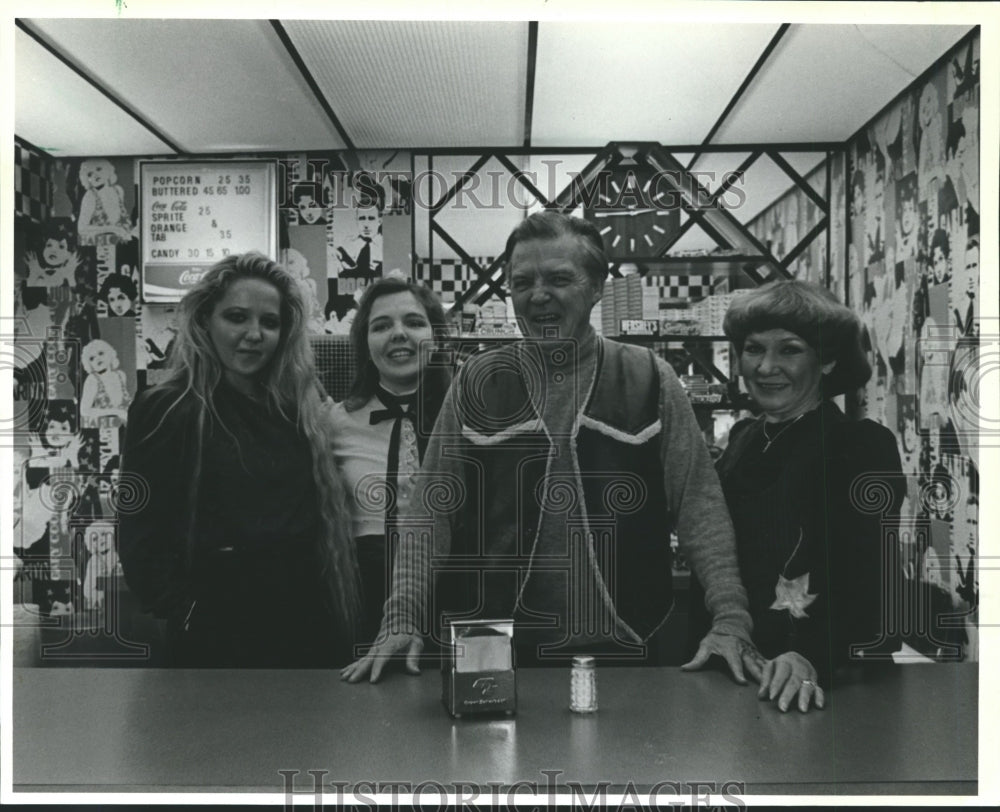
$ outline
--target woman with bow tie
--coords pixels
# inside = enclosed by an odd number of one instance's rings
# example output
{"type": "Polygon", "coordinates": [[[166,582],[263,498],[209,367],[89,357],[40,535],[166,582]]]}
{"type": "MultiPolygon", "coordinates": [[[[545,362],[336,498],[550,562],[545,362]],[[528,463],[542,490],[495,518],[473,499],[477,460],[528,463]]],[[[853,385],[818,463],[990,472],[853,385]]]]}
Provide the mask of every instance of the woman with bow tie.
{"type": "Polygon", "coordinates": [[[448,367],[429,363],[437,335],[445,331],[447,321],[440,301],[432,291],[416,283],[398,277],[384,277],[366,288],[349,332],[358,370],[347,398],[333,407],[334,434],[333,451],[352,498],[354,532],[364,598],[361,640],[372,641],[379,627],[391,572],[395,540],[392,533],[394,519],[407,505],[427,442],[451,378],[448,367]]]}

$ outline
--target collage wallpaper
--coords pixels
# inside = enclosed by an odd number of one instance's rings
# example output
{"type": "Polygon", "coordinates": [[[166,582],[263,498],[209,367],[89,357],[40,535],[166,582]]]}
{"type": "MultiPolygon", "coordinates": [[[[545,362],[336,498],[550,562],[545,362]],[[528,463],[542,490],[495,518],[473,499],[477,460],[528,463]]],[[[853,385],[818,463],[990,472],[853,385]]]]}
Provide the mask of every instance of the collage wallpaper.
{"type": "MultiPolygon", "coordinates": [[[[873,376],[847,407],[893,430],[901,453],[908,495],[904,505],[897,587],[906,598],[908,615],[900,623],[904,639],[920,653],[936,659],[977,658],[979,460],[978,447],[980,421],[977,405],[980,331],[979,298],[979,37],[960,44],[856,135],[847,145],[847,165],[836,161],[831,168],[832,198],[848,201],[831,212],[830,288],[862,317],[873,376]]],[[[815,225],[820,212],[798,189],[783,196],[751,224],[751,230],[781,258],[815,225]]],[[[788,266],[794,276],[820,283],[826,241],[816,240],[788,266]]],[[[808,176],[817,190],[825,186],[824,169],[808,176]]]]}

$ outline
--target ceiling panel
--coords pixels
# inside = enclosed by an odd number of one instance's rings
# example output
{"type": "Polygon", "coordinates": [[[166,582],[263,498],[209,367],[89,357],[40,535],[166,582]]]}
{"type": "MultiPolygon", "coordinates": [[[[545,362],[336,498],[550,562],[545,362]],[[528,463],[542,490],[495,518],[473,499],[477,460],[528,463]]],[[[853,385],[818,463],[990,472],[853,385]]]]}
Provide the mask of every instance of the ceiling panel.
{"type": "MultiPolygon", "coordinates": [[[[185,151],[194,154],[339,149],[346,146],[268,20],[48,18],[25,23],[185,151]]],[[[292,20],[281,23],[355,147],[366,148],[521,146],[523,140],[527,75],[527,22],[473,22],[292,20]]],[[[539,28],[532,125],[532,147],[597,147],[613,140],[653,140],[667,145],[701,143],[776,31],[777,24],[687,24],[651,21],[624,23],[542,22],[539,28]]],[[[970,26],[793,25],[712,142],[716,144],[843,141],[877,113],[969,30],[970,26]]],[[[169,148],[18,29],[16,39],[16,135],[62,156],[166,154],[169,148]]]]}
{"type": "Polygon", "coordinates": [[[15,100],[14,133],[55,157],[102,155],[160,154],[170,151],[167,145],[54,56],[23,31],[16,29],[14,39],[14,58],[15,100]]]}
{"type": "Polygon", "coordinates": [[[956,44],[970,29],[969,25],[884,25],[861,25],[855,26],[858,33],[872,47],[907,70],[914,78],[920,74],[939,56],[956,44]]]}
{"type": "Polygon", "coordinates": [[[969,30],[969,26],[910,26],[794,25],[789,29],[758,76],[714,138],[715,143],[844,141],[849,138],[969,30]]]}
{"type": "Polygon", "coordinates": [[[532,139],[534,146],[595,146],[614,140],[646,140],[669,144],[701,143],[776,31],[778,25],[684,24],[646,21],[627,23],[540,23],[539,28],[532,139]]]}
{"type": "MultiPolygon", "coordinates": [[[[26,21],[33,29],[151,123],[182,150],[193,153],[344,148],[342,142],[267,20],[44,19],[26,21]]],[[[57,84],[53,96],[67,92],[57,84]]]]}
{"type": "Polygon", "coordinates": [[[511,146],[523,143],[528,24],[495,22],[357,21],[314,20],[283,23],[307,66],[353,142],[358,148],[501,146],[511,146]]]}

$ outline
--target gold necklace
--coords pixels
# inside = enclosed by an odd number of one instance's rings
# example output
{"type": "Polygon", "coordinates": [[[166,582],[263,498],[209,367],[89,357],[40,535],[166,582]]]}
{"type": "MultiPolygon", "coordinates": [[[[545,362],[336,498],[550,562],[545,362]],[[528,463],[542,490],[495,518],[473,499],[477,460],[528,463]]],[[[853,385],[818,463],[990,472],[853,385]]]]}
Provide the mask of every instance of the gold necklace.
{"type": "Polygon", "coordinates": [[[766,429],[766,420],[762,422],[762,432],[765,439],[766,443],[761,453],[765,453],[770,447],[781,435],[787,431],[804,416],[804,414],[800,414],[784,427],[773,437],[769,436],[766,429]]]}

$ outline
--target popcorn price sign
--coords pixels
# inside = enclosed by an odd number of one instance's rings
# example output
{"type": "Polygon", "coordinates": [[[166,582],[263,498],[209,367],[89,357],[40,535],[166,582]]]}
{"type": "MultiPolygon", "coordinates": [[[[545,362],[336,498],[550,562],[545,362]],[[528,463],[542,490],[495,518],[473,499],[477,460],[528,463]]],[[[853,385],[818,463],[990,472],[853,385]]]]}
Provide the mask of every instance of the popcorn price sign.
{"type": "Polygon", "coordinates": [[[174,302],[179,300],[215,262],[230,254],[255,250],[275,259],[277,255],[276,167],[273,161],[198,161],[140,161],[141,235],[143,302],[174,302]]]}

